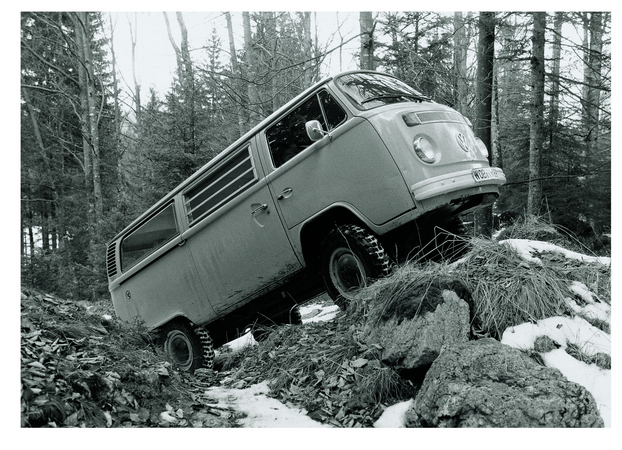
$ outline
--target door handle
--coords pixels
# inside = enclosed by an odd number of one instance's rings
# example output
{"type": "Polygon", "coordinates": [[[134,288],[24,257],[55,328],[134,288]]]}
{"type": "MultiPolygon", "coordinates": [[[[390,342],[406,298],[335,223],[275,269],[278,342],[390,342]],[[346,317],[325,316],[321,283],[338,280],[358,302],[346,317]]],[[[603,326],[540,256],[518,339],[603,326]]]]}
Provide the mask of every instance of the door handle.
{"type": "Polygon", "coordinates": [[[253,216],[258,213],[264,210],[267,210],[268,208],[268,204],[261,204],[261,205],[252,211],[251,215],[253,215],[253,216]]]}
{"type": "Polygon", "coordinates": [[[282,191],[282,192],[277,198],[277,200],[284,200],[282,199],[287,198],[292,195],[293,189],[291,188],[287,188],[282,191]]]}

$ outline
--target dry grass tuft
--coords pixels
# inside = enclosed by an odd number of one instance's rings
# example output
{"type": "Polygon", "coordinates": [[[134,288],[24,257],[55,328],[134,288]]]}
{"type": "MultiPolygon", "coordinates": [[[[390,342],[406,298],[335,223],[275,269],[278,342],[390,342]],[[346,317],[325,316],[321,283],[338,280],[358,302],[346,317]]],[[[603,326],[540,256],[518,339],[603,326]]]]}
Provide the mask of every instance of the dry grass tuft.
{"type": "Polygon", "coordinates": [[[605,353],[597,353],[593,355],[589,355],[583,352],[580,347],[573,343],[567,342],[566,353],[578,360],[583,362],[587,364],[594,364],[602,369],[611,370],[611,356],[605,353]]]}
{"type": "Polygon", "coordinates": [[[526,239],[539,240],[551,242],[555,240],[563,239],[563,237],[556,228],[541,218],[533,216],[520,216],[515,222],[515,223],[501,231],[498,237],[499,240],[512,238],[517,239],[526,239]]]}
{"type": "Polygon", "coordinates": [[[499,339],[506,328],[526,322],[534,322],[548,317],[570,313],[564,298],[571,296],[566,282],[553,270],[548,267],[525,262],[514,248],[490,240],[474,239],[472,251],[454,267],[455,273],[471,291],[475,308],[472,312],[476,319],[474,332],[479,335],[493,337],[499,339]]]}
{"type": "Polygon", "coordinates": [[[381,280],[360,292],[352,307],[354,314],[364,317],[368,324],[376,324],[387,321],[392,318],[398,318],[399,321],[411,319],[417,315],[422,315],[428,312],[433,312],[439,304],[443,302],[442,294],[443,290],[451,290],[457,293],[459,297],[470,303],[471,299],[469,289],[449,271],[447,264],[443,264],[431,262],[418,266],[411,262],[397,268],[391,276],[381,280]]]}

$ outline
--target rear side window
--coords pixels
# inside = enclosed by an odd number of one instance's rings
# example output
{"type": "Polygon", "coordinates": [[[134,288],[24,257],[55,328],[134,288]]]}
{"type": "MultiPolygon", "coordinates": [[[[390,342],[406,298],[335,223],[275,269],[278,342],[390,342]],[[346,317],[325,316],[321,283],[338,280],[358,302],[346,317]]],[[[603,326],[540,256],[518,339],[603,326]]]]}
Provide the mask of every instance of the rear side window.
{"type": "Polygon", "coordinates": [[[253,185],[258,179],[249,146],[233,156],[213,170],[185,193],[185,206],[189,224],[192,225],[218,208],[234,197],[253,185]]]}
{"type": "Polygon", "coordinates": [[[121,262],[122,270],[126,270],[149,254],[156,250],[168,242],[179,233],[176,225],[174,209],[174,204],[170,204],[165,208],[134,230],[123,239],[121,245],[121,262]]]}

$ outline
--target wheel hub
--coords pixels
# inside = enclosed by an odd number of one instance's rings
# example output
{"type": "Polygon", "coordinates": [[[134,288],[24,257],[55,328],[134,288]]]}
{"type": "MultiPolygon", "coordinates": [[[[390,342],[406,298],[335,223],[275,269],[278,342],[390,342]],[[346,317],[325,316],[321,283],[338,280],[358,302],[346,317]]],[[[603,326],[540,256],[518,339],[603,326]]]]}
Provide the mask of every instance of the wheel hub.
{"type": "Polygon", "coordinates": [[[348,298],[352,298],[355,292],[366,285],[366,276],[363,265],[357,256],[348,249],[340,248],[334,251],[331,258],[330,271],[330,276],[333,283],[344,297],[348,298]]]}
{"type": "Polygon", "coordinates": [[[183,369],[186,370],[192,365],[193,355],[192,345],[188,338],[184,333],[177,331],[171,331],[168,336],[166,344],[167,346],[167,354],[173,359],[173,363],[183,369]]]}

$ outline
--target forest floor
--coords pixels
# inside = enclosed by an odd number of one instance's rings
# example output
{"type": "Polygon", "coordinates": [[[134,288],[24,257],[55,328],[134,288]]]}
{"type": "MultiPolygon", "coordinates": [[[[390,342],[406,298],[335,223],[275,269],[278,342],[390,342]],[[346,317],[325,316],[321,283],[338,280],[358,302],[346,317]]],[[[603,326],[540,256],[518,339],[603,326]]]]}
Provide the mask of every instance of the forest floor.
{"type": "MultiPolygon", "coordinates": [[[[264,342],[258,343],[247,335],[219,349],[218,370],[199,369],[192,375],[174,369],[154,342],[152,334],[139,326],[125,324],[115,319],[111,302],[106,299],[99,302],[71,301],[22,286],[21,302],[21,427],[100,428],[225,428],[401,427],[402,416],[422,380],[403,380],[391,369],[383,366],[378,359],[378,349],[363,344],[354,338],[355,324],[324,295],[302,305],[303,325],[276,327],[264,342]]],[[[604,267],[600,260],[591,260],[543,242],[525,241],[518,250],[527,262],[536,255],[576,275],[582,265],[594,267],[601,298],[608,297],[602,306],[610,308],[609,266],[604,267]]],[[[581,363],[599,376],[586,379],[588,383],[608,384],[597,393],[610,423],[610,370],[596,366],[586,356],[581,363]]],[[[584,284],[574,299],[586,298],[583,308],[595,306],[584,284]]],[[[529,347],[529,339],[516,335],[513,340],[529,347]]],[[[607,324],[600,326],[611,334],[607,311],[607,324]]]]}

